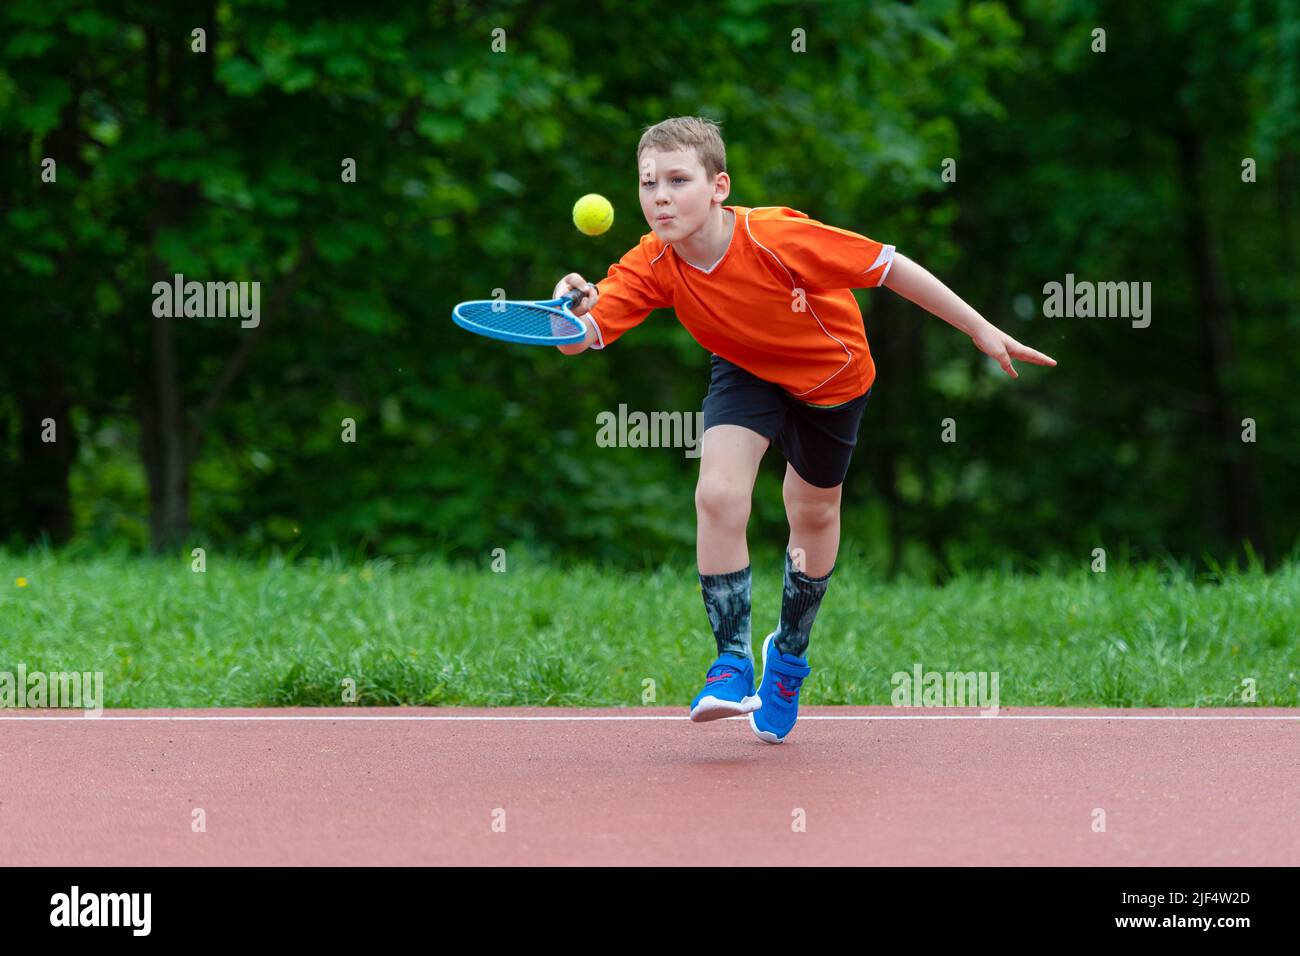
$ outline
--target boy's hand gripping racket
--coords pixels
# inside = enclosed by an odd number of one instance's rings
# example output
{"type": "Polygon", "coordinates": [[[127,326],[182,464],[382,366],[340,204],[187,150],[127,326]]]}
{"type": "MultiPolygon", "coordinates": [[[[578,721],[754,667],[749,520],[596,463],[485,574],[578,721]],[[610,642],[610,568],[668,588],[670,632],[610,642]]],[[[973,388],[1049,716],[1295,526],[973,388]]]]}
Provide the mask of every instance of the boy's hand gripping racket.
{"type": "Polygon", "coordinates": [[[570,309],[582,299],[585,293],[580,289],[572,289],[562,298],[540,301],[475,300],[456,304],[452,314],[454,322],[470,332],[504,341],[534,345],[561,345],[579,342],[586,337],[587,327],[580,317],[574,316],[570,309]]]}

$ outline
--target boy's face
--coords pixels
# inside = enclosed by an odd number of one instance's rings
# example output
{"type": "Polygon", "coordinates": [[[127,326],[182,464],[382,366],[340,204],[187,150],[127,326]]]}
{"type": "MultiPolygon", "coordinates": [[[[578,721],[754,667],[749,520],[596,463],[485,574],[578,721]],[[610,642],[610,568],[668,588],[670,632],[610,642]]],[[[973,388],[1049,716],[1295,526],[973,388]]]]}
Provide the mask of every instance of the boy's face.
{"type": "Polygon", "coordinates": [[[639,195],[643,213],[648,223],[662,241],[670,243],[688,238],[706,223],[713,205],[722,203],[729,193],[729,177],[724,171],[712,178],[708,176],[694,149],[684,149],[668,152],[647,148],[641,154],[639,160],[639,195]]]}

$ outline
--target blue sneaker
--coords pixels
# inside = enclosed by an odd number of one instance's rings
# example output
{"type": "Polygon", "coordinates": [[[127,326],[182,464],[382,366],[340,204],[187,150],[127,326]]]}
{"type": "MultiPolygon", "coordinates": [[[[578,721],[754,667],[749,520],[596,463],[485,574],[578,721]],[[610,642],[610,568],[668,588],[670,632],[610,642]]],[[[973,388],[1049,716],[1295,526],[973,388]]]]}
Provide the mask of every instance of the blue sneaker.
{"type": "Polygon", "coordinates": [[[749,721],[754,732],[763,741],[774,744],[782,742],[792,729],[797,719],[799,692],[803,682],[812,671],[804,658],[783,653],[771,645],[776,633],[766,637],[763,647],[763,673],[758,695],[760,702],[758,712],[750,714],[749,721]]]}
{"type": "Polygon", "coordinates": [[[704,689],[692,701],[690,719],[696,723],[749,713],[762,705],[754,690],[753,661],[727,653],[719,656],[708,670],[704,689]]]}

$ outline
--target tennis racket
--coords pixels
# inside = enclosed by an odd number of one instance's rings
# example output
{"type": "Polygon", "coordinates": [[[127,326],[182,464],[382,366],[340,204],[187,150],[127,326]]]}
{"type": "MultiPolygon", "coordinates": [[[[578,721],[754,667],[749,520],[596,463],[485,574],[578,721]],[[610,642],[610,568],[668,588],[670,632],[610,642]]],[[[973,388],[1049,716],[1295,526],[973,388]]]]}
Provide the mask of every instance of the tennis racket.
{"type": "Polygon", "coordinates": [[[452,316],[455,323],[470,332],[503,341],[534,345],[560,345],[578,342],[585,338],[587,327],[579,317],[574,316],[570,310],[585,295],[581,289],[573,289],[561,298],[541,301],[476,300],[460,303],[453,308],[452,316]]]}

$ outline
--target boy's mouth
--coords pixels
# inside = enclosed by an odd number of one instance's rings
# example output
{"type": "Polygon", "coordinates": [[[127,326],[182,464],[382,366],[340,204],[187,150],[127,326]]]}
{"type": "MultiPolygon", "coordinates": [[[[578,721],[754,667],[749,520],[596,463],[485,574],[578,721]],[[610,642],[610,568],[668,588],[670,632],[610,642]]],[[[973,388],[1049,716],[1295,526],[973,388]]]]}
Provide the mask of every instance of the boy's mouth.
{"type": "Polygon", "coordinates": [[[661,215],[656,217],[656,222],[661,224],[672,220],[674,217],[670,215],[661,215]]]}

